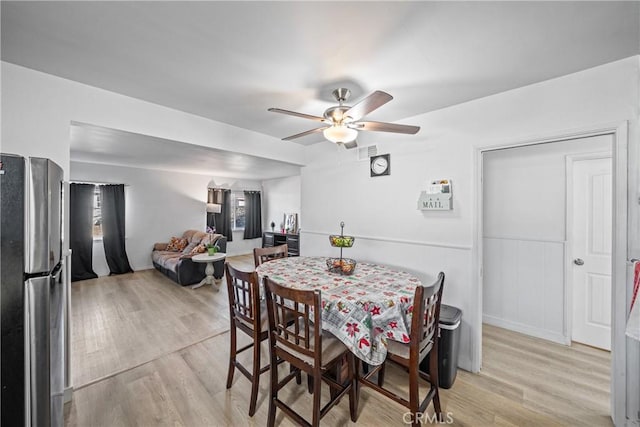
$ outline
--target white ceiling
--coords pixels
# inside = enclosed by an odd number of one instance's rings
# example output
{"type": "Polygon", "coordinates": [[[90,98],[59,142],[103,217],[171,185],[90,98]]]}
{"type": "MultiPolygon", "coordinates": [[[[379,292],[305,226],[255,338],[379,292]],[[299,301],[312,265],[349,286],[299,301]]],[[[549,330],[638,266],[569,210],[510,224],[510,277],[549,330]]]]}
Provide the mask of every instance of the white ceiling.
{"type": "Polygon", "coordinates": [[[119,165],[188,173],[220,177],[239,178],[250,180],[263,180],[299,174],[299,165],[291,164],[258,157],[148,136],[81,123],[73,122],[71,128],[71,160],[75,161],[114,165],[119,165]]]}
{"type": "MultiPolygon", "coordinates": [[[[405,122],[411,116],[596,66],[640,53],[640,2],[265,2],[1,2],[2,60],[163,105],[276,137],[283,137],[315,127],[312,121],[266,112],[272,106],[319,115],[331,104],[330,91],[345,84],[353,93],[352,102],[380,88],[396,98],[367,117],[373,120],[405,122]]],[[[306,145],[323,140],[319,134],[295,140],[306,145]]],[[[73,149],[89,153],[99,145],[89,143],[85,146],[75,144],[73,149]]]]}

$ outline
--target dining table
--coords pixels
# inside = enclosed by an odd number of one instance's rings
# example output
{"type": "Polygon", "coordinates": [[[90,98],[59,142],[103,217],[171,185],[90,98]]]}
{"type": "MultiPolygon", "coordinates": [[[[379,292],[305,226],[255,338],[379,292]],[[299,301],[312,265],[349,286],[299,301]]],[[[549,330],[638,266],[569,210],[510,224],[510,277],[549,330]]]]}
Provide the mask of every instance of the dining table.
{"type": "Polygon", "coordinates": [[[376,366],[382,364],[386,357],[388,340],[393,340],[403,343],[409,343],[412,309],[416,287],[422,285],[420,279],[411,273],[376,263],[358,262],[354,271],[350,276],[328,271],[325,257],[280,257],[257,266],[256,271],[261,279],[267,277],[279,285],[295,289],[312,290],[321,290],[322,328],[337,337],[360,359],[370,365],[376,366]]]}

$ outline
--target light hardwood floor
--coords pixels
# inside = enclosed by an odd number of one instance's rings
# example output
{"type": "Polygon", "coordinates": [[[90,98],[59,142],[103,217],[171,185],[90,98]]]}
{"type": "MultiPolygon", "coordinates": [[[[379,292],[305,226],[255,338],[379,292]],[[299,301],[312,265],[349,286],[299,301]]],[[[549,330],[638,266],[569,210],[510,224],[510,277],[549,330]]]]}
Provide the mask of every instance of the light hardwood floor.
{"type": "MultiPolygon", "coordinates": [[[[231,390],[225,388],[228,359],[228,306],[225,286],[218,292],[207,286],[194,290],[179,286],[153,269],[126,275],[77,282],[72,285],[73,315],[72,359],[75,390],[73,401],[65,406],[65,424],[69,426],[156,426],[266,425],[269,374],[262,375],[256,416],[247,418],[250,382],[237,371],[231,390]]],[[[444,411],[450,413],[455,425],[545,426],[550,425],[611,425],[609,417],[609,353],[577,344],[569,348],[485,325],[483,335],[483,370],[478,375],[460,371],[452,390],[441,390],[444,411]]],[[[361,391],[358,425],[403,425],[404,408],[364,387],[361,391]]],[[[284,398],[302,413],[309,413],[311,400],[305,385],[297,386],[294,381],[283,390],[284,398]]],[[[324,426],[350,425],[348,402],[346,398],[321,421],[324,426]]],[[[391,367],[387,371],[387,385],[395,385],[400,391],[405,383],[405,373],[391,367]]],[[[250,256],[229,258],[238,268],[251,269],[254,263],[250,256]]],[[[279,412],[276,422],[287,426],[292,424],[279,412]]],[[[264,365],[268,359],[267,343],[262,345],[264,365]]]]}

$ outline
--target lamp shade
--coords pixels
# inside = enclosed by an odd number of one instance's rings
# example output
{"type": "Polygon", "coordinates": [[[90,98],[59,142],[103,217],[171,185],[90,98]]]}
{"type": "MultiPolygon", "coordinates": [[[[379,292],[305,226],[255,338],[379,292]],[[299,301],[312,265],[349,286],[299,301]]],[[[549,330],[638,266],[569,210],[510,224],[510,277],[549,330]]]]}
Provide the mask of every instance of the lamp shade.
{"type": "Polygon", "coordinates": [[[223,191],[220,189],[212,188],[208,188],[208,192],[207,203],[212,204],[222,204],[223,200],[223,191]]]}
{"type": "Polygon", "coordinates": [[[324,137],[330,141],[336,143],[346,143],[354,141],[356,138],[358,133],[357,130],[349,128],[343,125],[333,125],[333,126],[326,128],[323,132],[324,137]]]}
{"type": "Polygon", "coordinates": [[[207,203],[206,207],[206,211],[209,213],[221,213],[221,207],[223,207],[219,204],[209,203],[207,203]]]}

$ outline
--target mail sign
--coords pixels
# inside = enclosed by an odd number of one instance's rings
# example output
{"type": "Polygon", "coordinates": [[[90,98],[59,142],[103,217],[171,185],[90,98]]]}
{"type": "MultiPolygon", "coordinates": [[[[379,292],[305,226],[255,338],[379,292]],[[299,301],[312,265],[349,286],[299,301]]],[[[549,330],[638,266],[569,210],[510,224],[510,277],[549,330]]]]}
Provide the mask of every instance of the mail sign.
{"type": "Polygon", "coordinates": [[[428,189],[421,192],[417,205],[417,209],[422,210],[452,210],[452,191],[451,180],[444,179],[442,180],[436,180],[431,182],[428,189]]]}

